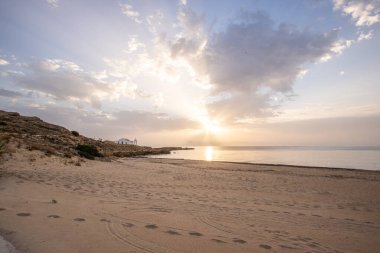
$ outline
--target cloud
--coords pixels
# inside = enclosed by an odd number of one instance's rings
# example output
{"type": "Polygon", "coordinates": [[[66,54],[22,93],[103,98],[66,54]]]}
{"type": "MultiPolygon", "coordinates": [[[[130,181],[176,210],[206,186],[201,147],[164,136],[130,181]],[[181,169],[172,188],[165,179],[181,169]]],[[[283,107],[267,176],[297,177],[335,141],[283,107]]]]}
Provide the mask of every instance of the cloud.
{"type": "Polygon", "coordinates": [[[361,27],[366,26],[370,26],[380,21],[380,1],[376,0],[334,0],[334,9],[339,10],[345,15],[351,16],[352,20],[354,21],[356,26],[361,27]]]}
{"type": "Polygon", "coordinates": [[[22,97],[23,95],[22,93],[13,91],[0,88],[0,96],[5,97],[14,98],[18,97],[22,97]]]}
{"type": "Polygon", "coordinates": [[[277,26],[275,26],[273,21],[265,14],[261,12],[252,13],[242,12],[240,22],[234,22],[228,25],[226,31],[215,34],[213,40],[209,41],[205,51],[204,57],[206,72],[210,78],[210,82],[215,85],[215,89],[214,93],[229,92],[256,92],[260,86],[266,86],[275,91],[284,92],[291,91],[293,83],[298,74],[303,70],[303,66],[308,63],[315,62],[325,54],[331,52],[332,48],[337,36],[337,32],[335,31],[323,34],[316,34],[312,33],[307,30],[298,30],[292,25],[283,23],[277,26]]]}
{"type": "Polygon", "coordinates": [[[216,118],[221,120],[226,123],[235,123],[239,122],[241,123],[246,122],[247,119],[252,117],[259,118],[272,116],[275,115],[273,111],[277,106],[270,103],[270,94],[240,93],[229,96],[227,96],[207,104],[208,113],[212,118],[216,118]]]}
{"type": "Polygon", "coordinates": [[[334,56],[341,55],[345,49],[346,49],[352,46],[352,45],[356,41],[352,40],[339,39],[332,44],[329,51],[328,51],[319,59],[321,63],[322,62],[326,62],[330,60],[334,56]]]}
{"type": "MultiPolygon", "coordinates": [[[[121,137],[127,137],[131,138],[135,136],[140,136],[143,138],[150,133],[155,133],[156,141],[158,145],[162,145],[166,142],[160,137],[162,132],[169,132],[180,131],[188,129],[194,129],[199,127],[199,123],[180,117],[174,117],[164,113],[157,113],[146,111],[125,110],[113,112],[96,111],[96,112],[78,108],[66,107],[54,105],[36,105],[22,106],[18,104],[14,106],[10,105],[3,109],[10,111],[17,111],[24,115],[38,116],[43,120],[55,124],[63,126],[71,130],[76,130],[89,137],[103,138],[110,140],[115,140],[121,137]]],[[[145,143],[150,143],[155,142],[154,140],[146,140],[145,143]]]]}
{"type": "Polygon", "coordinates": [[[119,81],[103,80],[98,79],[94,74],[84,71],[75,63],[58,59],[48,59],[28,64],[24,71],[25,75],[17,75],[13,76],[16,85],[29,91],[42,93],[57,100],[68,101],[75,103],[88,103],[95,108],[100,109],[102,100],[107,99],[114,99],[127,94],[126,88],[128,84],[119,81]]]}
{"type": "Polygon", "coordinates": [[[113,114],[114,120],[113,118],[112,123],[127,129],[132,130],[145,131],[143,130],[158,131],[170,130],[189,129],[198,128],[199,124],[193,121],[183,118],[176,117],[172,117],[165,113],[158,113],[143,111],[120,111],[113,114]]]}
{"type": "Polygon", "coordinates": [[[360,32],[358,37],[357,40],[360,41],[364,40],[368,40],[372,39],[373,35],[373,30],[368,31],[367,33],[363,32],[360,32]]]}
{"type": "Polygon", "coordinates": [[[4,70],[6,71],[1,71],[0,74],[1,77],[12,76],[21,76],[25,74],[21,71],[17,70],[4,70]]]}
{"type": "Polygon", "coordinates": [[[173,58],[180,56],[189,58],[190,57],[195,57],[199,55],[205,47],[207,42],[207,37],[204,31],[204,16],[197,15],[192,9],[187,7],[185,6],[181,6],[178,16],[179,25],[182,29],[180,33],[176,34],[175,39],[168,42],[170,48],[171,54],[173,58]]]}
{"type": "Polygon", "coordinates": [[[303,120],[265,124],[251,128],[251,135],[256,136],[255,140],[249,143],[257,143],[254,145],[290,145],[343,146],[354,146],[361,145],[376,146],[380,145],[380,128],[378,127],[380,123],[380,114],[373,114],[373,115],[350,117],[344,117],[326,118],[303,120]]]}
{"type": "Polygon", "coordinates": [[[189,61],[192,58],[199,57],[205,47],[207,43],[207,36],[204,30],[204,16],[201,16],[196,13],[190,8],[185,5],[180,5],[180,9],[177,16],[178,24],[175,26],[181,30],[177,33],[171,39],[164,33],[158,34],[156,38],[157,43],[156,43],[158,50],[164,50],[168,49],[171,58],[175,59],[178,58],[184,58],[189,61]]]}
{"type": "Polygon", "coordinates": [[[123,14],[127,16],[131,19],[135,21],[136,23],[140,23],[142,22],[140,18],[140,13],[134,9],[132,5],[126,4],[120,4],[121,10],[123,14]]]}
{"type": "Polygon", "coordinates": [[[338,40],[338,30],[334,30],[324,33],[316,33],[306,29],[298,29],[295,25],[283,23],[277,24],[264,12],[253,12],[241,11],[235,19],[230,22],[224,30],[213,33],[205,30],[205,16],[196,14],[189,6],[179,5],[178,26],[181,30],[171,38],[164,34],[159,35],[156,40],[160,52],[168,51],[169,55],[160,54],[158,58],[164,59],[164,66],[173,61],[180,59],[186,62],[194,83],[202,83],[202,86],[209,90],[208,98],[205,103],[210,116],[220,115],[232,122],[255,116],[275,115],[274,109],[293,92],[292,90],[295,80],[307,73],[306,65],[327,60],[336,55],[340,54],[354,42],[350,40],[338,40]],[[263,88],[267,90],[265,94],[260,92],[263,88]]]}
{"type": "Polygon", "coordinates": [[[145,49],[145,44],[138,41],[138,40],[137,36],[131,36],[129,41],[128,42],[128,50],[125,51],[128,53],[132,53],[141,49],[145,49]]]}
{"type": "Polygon", "coordinates": [[[294,25],[282,23],[278,25],[266,14],[262,12],[251,13],[242,11],[237,18],[230,23],[225,30],[211,35],[205,39],[201,24],[202,18],[187,10],[186,15],[181,14],[182,22],[192,33],[183,32],[183,36],[179,37],[174,43],[169,44],[173,57],[183,56],[187,58],[199,76],[203,76],[213,87],[209,95],[212,101],[208,106],[209,112],[228,111],[228,115],[235,113],[235,119],[258,115],[269,115],[268,110],[273,109],[271,98],[273,94],[287,95],[292,92],[292,88],[296,78],[305,73],[305,65],[319,61],[319,59],[328,54],[329,56],[339,54],[343,49],[341,44],[337,44],[337,29],[323,34],[313,33],[307,29],[299,30],[294,25]],[[262,94],[258,91],[265,87],[269,92],[262,94]]]}
{"type": "Polygon", "coordinates": [[[155,10],[153,13],[153,14],[147,16],[145,20],[146,22],[145,24],[147,28],[151,33],[156,34],[157,34],[158,27],[162,25],[162,22],[165,16],[163,12],[160,10],[155,10]]]}
{"type": "Polygon", "coordinates": [[[46,0],[46,1],[51,7],[56,8],[59,6],[59,0],[46,0]]]}
{"type": "Polygon", "coordinates": [[[8,65],[9,63],[7,60],[0,58],[0,66],[8,65]]]}

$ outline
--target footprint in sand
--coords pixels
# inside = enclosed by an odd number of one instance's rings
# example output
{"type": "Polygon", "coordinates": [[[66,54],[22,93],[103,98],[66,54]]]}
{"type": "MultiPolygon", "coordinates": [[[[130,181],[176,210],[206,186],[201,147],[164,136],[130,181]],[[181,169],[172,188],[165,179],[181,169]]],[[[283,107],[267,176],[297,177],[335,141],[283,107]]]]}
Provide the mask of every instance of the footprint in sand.
{"type": "Polygon", "coordinates": [[[181,235],[179,232],[171,230],[169,230],[167,231],[165,232],[171,235],[181,235]]]}
{"type": "Polygon", "coordinates": [[[189,232],[190,235],[195,236],[202,236],[204,235],[198,232],[189,232]]]}
{"type": "Polygon", "coordinates": [[[271,249],[272,247],[268,245],[264,244],[263,244],[258,245],[262,248],[267,249],[271,249]]]}
{"type": "Polygon", "coordinates": [[[158,226],[154,224],[151,224],[144,226],[149,229],[156,229],[158,226]]]}
{"type": "Polygon", "coordinates": [[[122,226],[127,227],[132,227],[135,225],[131,223],[123,223],[122,226]]]}
{"type": "Polygon", "coordinates": [[[29,213],[17,213],[17,216],[26,217],[32,215],[29,213]]]}
{"type": "Polygon", "coordinates": [[[3,208],[0,208],[0,211],[5,211],[7,209],[3,208]]]}
{"type": "Polygon", "coordinates": [[[233,241],[233,242],[243,244],[247,243],[245,242],[247,241],[238,238],[234,238],[233,241]]]}
{"type": "Polygon", "coordinates": [[[86,220],[83,218],[76,218],[72,220],[77,221],[82,222],[86,220]]]}
{"type": "Polygon", "coordinates": [[[296,249],[296,248],[286,245],[279,245],[280,247],[284,249],[288,249],[292,250],[296,249]]]}
{"type": "Polygon", "coordinates": [[[102,218],[103,219],[100,219],[101,222],[105,222],[110,223],[110,220],[102,218]]]}
{"type": "Polygon", "coordinates": [[[49,215],[46,217],[51,218],[56,218],[54,219],[59,218],[61,217],[58,215],[49,215]]]}
{"type": "Polygon", "coordinates": [[[212,239],[210,240],[218,243],[225,243],[227,242],[217,239],[212,239]]]}

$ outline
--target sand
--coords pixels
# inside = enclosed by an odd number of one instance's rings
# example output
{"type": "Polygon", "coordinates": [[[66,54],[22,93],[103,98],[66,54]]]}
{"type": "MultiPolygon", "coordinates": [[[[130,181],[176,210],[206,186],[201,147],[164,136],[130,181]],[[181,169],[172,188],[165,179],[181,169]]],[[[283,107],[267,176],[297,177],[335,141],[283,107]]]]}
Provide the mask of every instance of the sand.
{"type": "Polygon", "coordinates": [[[10,242],[21,252],[36,253],[59,252],[155,252],[326,252],[380,252],[380,172],[277,166],[272,166],[229,163],[140,158],[115,160],[111,162],[87,161],[78,166],[58,157],[46,157],[36,152],[15,153],[0,165],[0,234],[10,242]]]}

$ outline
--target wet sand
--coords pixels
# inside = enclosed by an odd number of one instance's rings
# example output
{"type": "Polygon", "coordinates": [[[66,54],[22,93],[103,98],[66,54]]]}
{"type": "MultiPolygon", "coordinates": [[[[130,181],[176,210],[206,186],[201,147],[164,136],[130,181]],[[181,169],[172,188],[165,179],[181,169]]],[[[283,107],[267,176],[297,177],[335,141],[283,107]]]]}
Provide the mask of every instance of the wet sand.
{"type": "Polygon", "coordinates": [[[9,241],[21,252],[39,253],[50,252],[208,252],[375,252],[380,248],[380,172],[227,163],[143,158],[117,160],[110,162],[88,161],[77,166],[57,157],[47,158],[36,152],[16,153],[0,166],[0,234],[9,241]]]}

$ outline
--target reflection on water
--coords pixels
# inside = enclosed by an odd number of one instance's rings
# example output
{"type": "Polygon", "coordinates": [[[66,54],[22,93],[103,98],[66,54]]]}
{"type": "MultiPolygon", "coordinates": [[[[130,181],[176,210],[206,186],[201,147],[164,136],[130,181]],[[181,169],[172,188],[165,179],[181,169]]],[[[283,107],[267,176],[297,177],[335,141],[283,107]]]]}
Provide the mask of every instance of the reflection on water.
{"type": "Polygon", "coordinates": [[[376,170],[380,170],[380,147],[346,147],[342,148],[326,147],[274,147],[227,147],[208,146],[204,147],[197,147],[193,150],[180,150],[168,155],[160,155],[154,157],[189,159],[212,161],[225,161],[238,162],[261,163],[299,165],[316,166],[335,167],[361,169],[376,170]]]}
{"type": "Polygon", "coordinates": [[[211,146],[207,146],[205,150],[205,153],[206,161],[212,161],[213,159],[213,147],[211,146]]]}

